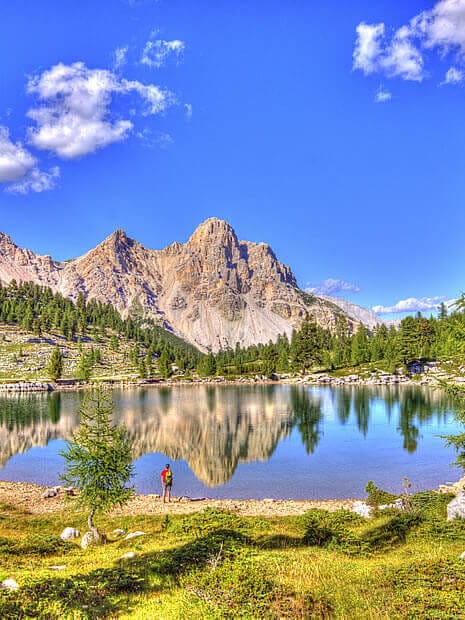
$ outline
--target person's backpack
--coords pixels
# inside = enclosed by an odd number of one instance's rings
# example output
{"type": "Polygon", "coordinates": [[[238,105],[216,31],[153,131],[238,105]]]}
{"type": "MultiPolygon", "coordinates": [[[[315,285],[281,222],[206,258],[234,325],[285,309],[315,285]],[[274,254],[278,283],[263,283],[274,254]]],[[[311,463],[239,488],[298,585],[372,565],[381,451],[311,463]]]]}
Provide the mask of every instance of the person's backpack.
{"type": "Polygon", "coordinates": [[[165,479],[165,484],[171,484],[172,482],[172,474],[171,470],[166,470],[165,479]]]}

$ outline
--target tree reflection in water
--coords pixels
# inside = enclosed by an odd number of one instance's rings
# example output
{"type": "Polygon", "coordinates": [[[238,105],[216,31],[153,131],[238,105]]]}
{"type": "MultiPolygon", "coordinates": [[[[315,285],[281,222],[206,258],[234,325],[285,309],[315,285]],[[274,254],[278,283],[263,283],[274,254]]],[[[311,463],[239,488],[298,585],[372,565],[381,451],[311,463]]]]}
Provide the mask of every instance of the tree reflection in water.
{"type": "MultiPolygon", "coordinates": [[[[323,419],[328,415],[328,423],[355,426],[365,438],[376,415],[378,424],[395,419],[395,428],[402,438],[404,450],[411,454],[417,451],[421,426],[434,419],[441,423],[455,406],[452,398],[440,391],[410,386],[347,386],[338,388],[270,385],[228,386],[196,385],[189,386],[134,389],[114,392],[115,421],[126,425],[134,441],[136,458],[154,452],[163,454],[172,459],[184,459],[199,480],[209,487],[225,484],[233,475],[239,463],[266,461],[271,458],[280,442],[294,430],[298,431],[307,455],[312,455],[323,438],[323,419]]],[[[16,454],[24,452],[35,446],[45,446],[53,439],[68,439],[78,423],[77,413],[84,393],[31,394],[0,396],[0,466],[16,454]]]]}

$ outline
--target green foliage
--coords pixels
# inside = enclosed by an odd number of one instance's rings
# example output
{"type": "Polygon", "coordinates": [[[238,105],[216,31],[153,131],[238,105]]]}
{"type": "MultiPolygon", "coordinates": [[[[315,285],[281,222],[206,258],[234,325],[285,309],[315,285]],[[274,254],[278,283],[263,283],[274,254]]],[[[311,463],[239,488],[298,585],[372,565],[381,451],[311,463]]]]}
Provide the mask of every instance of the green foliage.
{"type": "Polygon", "coordinates": [[[203,357],[202,357],[197,367],[197,370],[200,376],[204,377],[208,377],[212,376],[216,374],[216,361],[214,355],[211,353],[203,357]]]}
{"type": "Polygon", "coordinates": [[[412,563],[397,569],[386,570],[386,582],[390,588],[394,588],[394,596],[393,605],[394,609],[400,617],[414,620],[438,618],[451,620],[463,617],[463,603],[465,596],[465,573],[462,560],[440,559],[442,560],[429,560],[419,563],[412,563]]]}
{"type": "Polygon", "coordinates": [[[59,552],[63,552],[72,549],[72,545],[55,536],[47,535],[36,535],[23,540],[13,541],[9,539],[0,538],[0,554],[6,554],[20,557],[24,555],[39,556],[44,556],[53,555],[59,552]]]}
{"type": "Polygon", "coordinates": [[[315,598],[310,595],[296,595],[291,588],[276,584],[271,574],[250,551],[241,550],[232,557],[221,559],[221,549],[219,555],[210,557],[210,567],[206,571],[190,573],[182,579],[181,584],[188,591],[205,602],[216,616],[226,618],[321,618],[329,617],[331,606],[324,598],[315,598]]]}
{"type": "Polygon", "coordinates": [[[121,505],[133,496],[135,488],[127,486],[133,473],[132,456],[132,446],[125,428],[113,426],[111,422],[112,406],[110,394],[100,387],[85,395],[83,404],[80,411],[80,425],[62,455],[65,460],[65,471],[62,478],[68,485],[76,487],[80,492],[75,500],[77,505],[85,507],[90,511],[89,526],[93,527],[92,520],[94,513],[106,512],[117,505],[121,505]]]}
{"type": "Polygon", "coordinates": [[[47,370],[52,381],[56,382],[61,376],[63,371],[63,359],[62,354],[59,347],[57,345],[53,351],[51,357],[47,370]]]}
{"type": "Polygon", "coordinates": [[[377,487],[374,481],[370,480],[366,485],[365,490],[368,496],[365,502],[374,508],[376,508],[380,505],[389,504],[393,503],[400,496],[392,494],[377,487]]]}
{"type": "Polygon", "coordinates": [[[361,538],[350,529],[350,526],[360,524],[362,517],[353,513],[346,511],[329,512],[322,510],[311,510],[304,514],[302,518],[302,522],[305,527],[305,533],[303,539],[304,544],[339,550],[349,554],[359,554],[369,551],[369,543],[361,538]]]}

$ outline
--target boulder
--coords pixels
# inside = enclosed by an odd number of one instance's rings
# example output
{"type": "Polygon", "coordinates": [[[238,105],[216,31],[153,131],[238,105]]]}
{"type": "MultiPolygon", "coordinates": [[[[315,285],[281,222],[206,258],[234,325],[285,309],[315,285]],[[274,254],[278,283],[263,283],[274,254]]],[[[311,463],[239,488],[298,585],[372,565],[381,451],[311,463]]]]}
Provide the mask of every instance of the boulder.
{"type": "Polygon", "coordinates": [[[465,559],[465,551],[460,555],[460,559],[465,559]]]}
{"type": "Polygon", "coordinates": [[[366,502],[360,501],[355,501],[352,506],[351,510],[357,514],[365,518],[367,518],[371,517],[372,512],[372,508],[366,502]]]}
{"type": "Polygon", "coordinates": [[[134,538],[146,535],[145,533],[140,531],[135,531],[137,532],[130,533],[126,535],[125,540],[129,540],[134,538]]]}
{"type": "Polygon", "coordinates": [[[125,530],[117,528],[113,530],[113,535],[116,536],[122,536],[126,533],[125,530]]]}
{"type": "Polygon", "coordinates": [[[44,499],[53,497],[57,496],[58,493],[56,489],[54,488],[48,488],[50,489],[46,489],[42,494],[42,498],[44,498],[44,499]]]}
{"type": "Polygon", "coordinates": [[[62,532],[59,537],[63,540],[72,540],[79,537],[80,536],[80,532],[76,528],[70,527],[66,527],[62,532]]]}
{"type": "Polygon", "coordinates": [[[465,493],[462,492],[456,496],[447,506],[447,519],[448,521],[452,520],[456,518],[465,518],[465,493]]]}
{"type": "Polygon", "coordinates": [[[133,552],[131,551],[126,553],[120,557],[120,560],[124,561],[125,560],[129,560],[134,558],[136,554],[133,552]]]}

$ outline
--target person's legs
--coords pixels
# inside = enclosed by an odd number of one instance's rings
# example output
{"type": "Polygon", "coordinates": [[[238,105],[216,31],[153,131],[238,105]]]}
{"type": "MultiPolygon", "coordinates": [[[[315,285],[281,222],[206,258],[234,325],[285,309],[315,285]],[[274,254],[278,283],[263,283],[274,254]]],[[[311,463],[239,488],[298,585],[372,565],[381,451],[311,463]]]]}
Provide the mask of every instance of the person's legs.
{"type": "Polygon", "coordinates": [[[171,502],[171,485],[167,485],[166,489],[167,491],[168,498],[168,502],[171,502]]]}
{"type": "Polygon", "coordinates": [[[162,495],[163,503],[166,503],[166,497],[167,489],[167,485],[163,484],[163,493],[162,495]]]}

